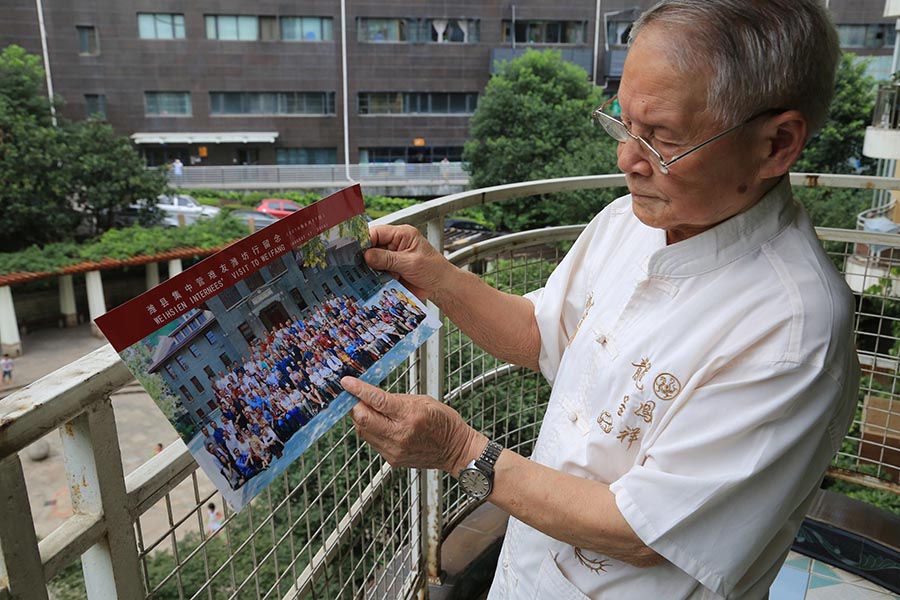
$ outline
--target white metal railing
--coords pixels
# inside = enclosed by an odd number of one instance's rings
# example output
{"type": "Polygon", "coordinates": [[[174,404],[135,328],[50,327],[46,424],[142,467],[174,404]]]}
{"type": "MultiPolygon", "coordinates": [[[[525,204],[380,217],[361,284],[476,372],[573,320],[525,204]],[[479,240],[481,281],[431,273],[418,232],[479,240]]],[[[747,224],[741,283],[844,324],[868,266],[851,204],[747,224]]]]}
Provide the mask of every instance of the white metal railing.
{"type": "Polygon", "coordinates": [[[168,182],[174,187],[182,188],[227,187],[238,188],[261,187],[324,187],[343,186],[355,182],[365,185],[406,186],[410,185],[443,186],[464,186],[468,184],[469,178],[461,162],[423,164],[399,162],[395,163],[384,163],[317,165],[262,165],[240,166],[200,166],[184,167],[181,175],[168,170],[168,182]]]}
{"type": "MultiPolygon", "coordinates": [[[[115,423],[116,392],[132,380],[129,372],[108,345],[0,401],[0,598],[49,599],[48,581],[56,598],[263,598],[412,598],[441,576],[440,543],[452,527],[472,508],[447,475],[393,469],[356,438],[346,420],[340,422],[240,514],[228,514],[222,530],[207,533],[201,509],[216,494],[201,493],[196,464],[180,440],[129,473],[123,472],[115,423]],[[44,539],[37,540],[19,452],[49,432],[60,431],[74,513],[44,539]],[[165,511],[164,531],[150,531],[144,522],[151,511],[165,511]],[[175,495],[187,494],[187,508],[175,509],[175,495]],[[68,597],[60,579],[79,588],[68,597]],[[71,564],[81,559],[80,576],[71,564]]],[[[858,289],[857,332],[864,370],[859,415],[836,462],[832,475],[897,493],[890,453],[899,434],[889,416],[900,413],[894,330],[900,319],[900,303],[893,291],[896,275],[890,268],[872,268],[856,246],[881,245],[900,248],[900,235],[821,229],[820,235],[835,262],[851,274],[858,289]]],[[[384,384],[391,390],[427,393],[446,400],[472,424],[503,440],[506,446],[527,454],[535,438],[549,389],[538,374],[497,363],[449,324],[384,384]]],[[[582,225],[525,232],[489,240],[451,255],[451,259],[501,288],[516,292],[540,286],[564,254],[562,242],[576,238],[582,225]]],[[[470,206],[561,191],[625,186],[623,175],[609,175],[521,183],[463,192],[404,209],[375,222],[409,223],[423,228],[433,243],[440,244],[445,215],[470,206]]],[[[900,180],[842,176],[794,174],[793,184],[851,188],[898,189],[900,180]]]]}

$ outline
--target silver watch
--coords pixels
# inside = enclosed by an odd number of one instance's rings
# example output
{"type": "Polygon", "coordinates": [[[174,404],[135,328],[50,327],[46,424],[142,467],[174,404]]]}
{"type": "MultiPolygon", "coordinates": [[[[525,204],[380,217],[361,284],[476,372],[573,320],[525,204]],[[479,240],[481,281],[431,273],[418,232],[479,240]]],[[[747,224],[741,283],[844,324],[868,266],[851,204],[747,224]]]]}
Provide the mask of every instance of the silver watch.
{"type": "Polygon", "coordinates": [[[489,496],[493,488],[494,466],[503,449],[501,445],[493,441],[489,441],[481,456],[473,461],[459,473],[459,483],[466,495],[475,500],[483,500],[489,496]]]}

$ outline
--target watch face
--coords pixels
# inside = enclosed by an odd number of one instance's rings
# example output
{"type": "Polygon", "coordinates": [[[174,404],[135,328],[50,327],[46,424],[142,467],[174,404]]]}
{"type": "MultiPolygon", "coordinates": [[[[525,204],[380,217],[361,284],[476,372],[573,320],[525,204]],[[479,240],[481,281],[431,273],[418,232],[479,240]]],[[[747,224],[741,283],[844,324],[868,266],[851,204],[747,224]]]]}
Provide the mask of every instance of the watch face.
{"type": "Polygon", "coordinates": [[[459,482],[462,488],[466,494],[475,499],[481,499],[487,497],[491,490],[491,482],[486,474],[475,468],[467,468],[460,473],[459,482]]]}

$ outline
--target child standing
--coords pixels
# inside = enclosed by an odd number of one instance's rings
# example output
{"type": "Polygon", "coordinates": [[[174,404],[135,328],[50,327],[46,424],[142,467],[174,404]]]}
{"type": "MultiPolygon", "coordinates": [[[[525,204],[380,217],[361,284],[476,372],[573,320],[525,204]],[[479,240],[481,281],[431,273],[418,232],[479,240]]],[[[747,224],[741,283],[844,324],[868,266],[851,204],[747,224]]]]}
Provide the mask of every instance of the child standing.
{"type": "Polygon", "coordinates": [[[8,354],[4,354],[2,359],[0,359],[0,372],[3,372],[0,376],[0,385],[5,385],[8,381],[9,386],[13,384],[13,359],[8,354]]]}

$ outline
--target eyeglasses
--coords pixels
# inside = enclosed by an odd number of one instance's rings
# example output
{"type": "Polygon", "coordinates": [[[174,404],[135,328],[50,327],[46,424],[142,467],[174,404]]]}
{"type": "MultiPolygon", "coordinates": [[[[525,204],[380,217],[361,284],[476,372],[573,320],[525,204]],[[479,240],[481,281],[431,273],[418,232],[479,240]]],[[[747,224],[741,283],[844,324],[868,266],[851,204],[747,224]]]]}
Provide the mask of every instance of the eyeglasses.
{"type": "Polygon", "coordinates": [[[631,139],[638,141],[650,154],[654,159],[662,174],[667,174],[672,164],[724,136],[760,117],[767,114],[775,114],[786,111],[783,109],[771,109],[758,113],[746,120],[714,136],[686,151],[673,157],[667,161],[662,156],[646,139],[633,133],[622,121],[604,112],[617,98],[616,94],[601,106],[593,111],[592,115],[595,121],[615,140],[620,143],[624,143],[631,139]]]}

